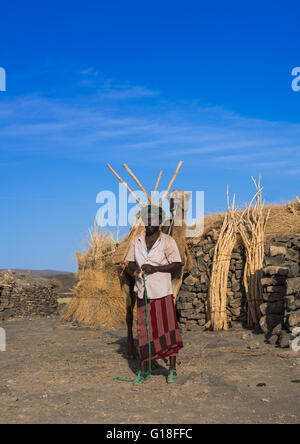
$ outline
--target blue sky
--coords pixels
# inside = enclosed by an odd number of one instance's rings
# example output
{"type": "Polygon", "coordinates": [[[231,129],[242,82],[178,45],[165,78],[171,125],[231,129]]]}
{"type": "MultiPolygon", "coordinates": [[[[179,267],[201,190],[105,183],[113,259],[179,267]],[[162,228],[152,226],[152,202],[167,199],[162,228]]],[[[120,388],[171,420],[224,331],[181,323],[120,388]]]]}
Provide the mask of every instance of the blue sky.
{"type": "Polygon", "coordinates": [[[106,166],[107,161],[125,177],[121,163],[126,162],[136,173],[146,187],[151,190],[161,167],[164,172],[161,186],[166,186],[179,160],[185,162],[176,181],[177,188],[204,191],[206,213],[226,209],[226,186],[237,195],[237,202],[241,206],[251,198],[253,192],[250,177],[262,173],[265,202],[281,202],[293,199],[299,191],[300,154],[300,92],[294,92],[291,87],[293,67],[300,66],[299,39],[299,4],[295,1],[209,2],[193,1],[94,1],[18,1],[1,3],[0,15],[0,66],[5,68],[7,75],[7,92],[0,92],[0,203],[1,207],[0,254],[0,268],[51,268],[72,271],[76,269],[75,250],[84,248],[84,240],[97,212],[96,196],[100,190],[118,191],[118,183],[106,166]]]}

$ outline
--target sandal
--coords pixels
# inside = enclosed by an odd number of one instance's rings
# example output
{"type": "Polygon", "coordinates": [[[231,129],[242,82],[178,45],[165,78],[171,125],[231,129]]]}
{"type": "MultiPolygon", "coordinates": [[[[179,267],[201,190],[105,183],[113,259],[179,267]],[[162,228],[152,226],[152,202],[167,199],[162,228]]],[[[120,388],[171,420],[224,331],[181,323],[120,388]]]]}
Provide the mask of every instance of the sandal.
{"type": "Polygon", "coordinates": [[[147,380],[150,376],[151,375],[147,372],[138,371],[137,377],[133,382],[134,385],[137,385],[142,383],[147,380]],[[145,377],[141,375],[146,375],[145,377]]]}
{"type": "Polygon", "coordinates": [[[174,375],[174,371],[176,374],[176,370],[175,369],[171,369],[170,371],[169,369],[169,375],[168,373],[167,381],[168,383],[172,383],[176,381],[178,378],[177,374],[174,375]]]}

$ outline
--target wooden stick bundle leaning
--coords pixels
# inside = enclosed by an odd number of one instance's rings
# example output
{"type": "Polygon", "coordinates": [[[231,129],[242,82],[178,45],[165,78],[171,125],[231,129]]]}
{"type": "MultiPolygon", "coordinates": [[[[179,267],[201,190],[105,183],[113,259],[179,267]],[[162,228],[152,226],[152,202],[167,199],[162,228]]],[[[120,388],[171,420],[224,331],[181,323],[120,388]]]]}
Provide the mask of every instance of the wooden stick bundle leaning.
{"type": "Polygon", "coordinates": [[[209,320],[205,326],[206,328],[210,328],[213,330],[228,330],[226,310],[227,300],[227,285],[230,262],[232,251],[236,242],[235,225],[234,221],[235,205],[235,197],[233,198],[233,202],[230,208],[229,202],[228,189],[227,190],[228,211],[225,216],[218,240],[215,249],[214,254],[212,271],[210,280],[210,284],[208,296],[207,311],[209,316],[209,320]]]}
{"type": "MultiPolygon", "coordinates": [[[[127,265],[124,261],[129,249],[131,241],[137,233],[142,223],[140,216],[139,217],[136,226],[134,230],[130,235],[130,240],[128,240],[128,244],[124,253],[123,258],[123,268],[122,273],[127,265]]],[[[155,196],[162,174],[162,170],[161,170],[155,186],[154,192],[150,203],[153,203],[153,200],[155,196]]]]}
{"type": "MultiPolygon", "coordinates": [[[[155,187],[154,192],[151,198],[140,182],[134,174],[125,163],[123,165],[126,170],[134,180],[144,193],[148,199],[148,204],[152,204],[159,185],[162,174],[162,170],[160,171],[155,187]]],[[[184,162],[180,161],[174,174],[168,186],[166,191],[160,201],[158,205],[161,205],[166,196],[175,180],[176,177],[183,163],[184,162]]],[[[140,227],[142,222],[140,216],[139,219],[134,230],[130,235],[130,239],[127,246],[123,256],[123,261],[124,261],[129,249],[131,241],[138,231],[140,227]]],[[[143,205],[133,192],[127,185],[123,179],[115,172],[109,164],[107,165],[110,169],[121,182],[128,190],[143,208],[143,205]]],[[[125,262],[123,265],[126,266],[125,262]]]]}
{"type": "MultiPolygon", "coordinates": [[[[162,174],[161,170],[155,186],[154,192],[151,198],[141,183],[138,179],[125,163],[123,165],[126,170],[134,180],[146,196],[148,200],[148,204],[152,204],[159,184],[162,174]]],[[[110,164],[107,164],[108,167],[119,180],[123,184],[136,200],[142,208],[144,206],[142,203],[131,189],[126,183],[119,175],[111,166],[110,164]]],[[[168,186],[166,191],[160,201],[158,205],[161,206],[171,187],[174,182],[177,175],[183,163],[184,162],[180,161],[174,174],[168,186]]],[[[123,263],[127,254],[130,244],[130,243],[133,238],[137,233],[141,225],[141,219],[139,219],[136,226],[130,235],[127,246],[124,253],[123,258],[123,263]]],[[[125,262],[123,265],[126,266],[125,262]]]]}
{"type": "Polygon", "coordinates": [[[244,270],[244,284],[248,306],[248,326],[254,328],[258,328],[261,315],[259,308],[262,302],[262,295],[261,278],[264,256],[264,241],[266,226],[270,211],[266,212],[263,211],[264,206],[262,202],[261,193],[262,189],[260,185],[261,179],[261,175],[259,175],[258,183],[252,178],[257,191],[249,205],[237,221],[237,229],[242,239],[245,248],[246,258],[246,262],[244,270]],[[252,204],[255,199],[256,201],[254,207],[252,204]]]}

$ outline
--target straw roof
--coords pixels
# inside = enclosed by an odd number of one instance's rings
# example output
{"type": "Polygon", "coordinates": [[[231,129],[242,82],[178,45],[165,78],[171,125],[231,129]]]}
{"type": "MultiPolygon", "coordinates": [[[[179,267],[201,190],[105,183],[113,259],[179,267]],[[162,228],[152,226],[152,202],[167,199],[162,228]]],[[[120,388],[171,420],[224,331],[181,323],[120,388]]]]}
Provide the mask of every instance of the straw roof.
{"type": "MultiPolygon", "coordinates": [[[[273,204],[265,205],[263,209],[264,213],[270,212],[266,227],[266,240],[272,237],[287,235],[300,235],[300,203],[296,200],[283,205],[273,204]]],[[[204,216],[204,233],[198,238],[192,238],[188,239],[188,244],[191,245],[201,242],[202,238],[207,236],[211,232],[215,230],[219,231],[221,229],[226,213],[224,212],[204,216]]],[[[241,214],[243,210],[239,210],[236,214],[241,214]]]]}

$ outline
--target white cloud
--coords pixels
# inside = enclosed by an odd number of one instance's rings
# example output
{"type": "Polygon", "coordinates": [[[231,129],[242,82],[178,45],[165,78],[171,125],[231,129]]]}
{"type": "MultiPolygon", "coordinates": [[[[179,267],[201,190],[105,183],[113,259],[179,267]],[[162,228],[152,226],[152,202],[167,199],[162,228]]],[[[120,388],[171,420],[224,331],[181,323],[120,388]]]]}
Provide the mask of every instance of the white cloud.
{"type": "Polygon", "coordinates": [[[159,93],[140,86],[135,86],[133,87],[112,89],[109,91],[100,95],[100,97],[104,99],[119,100],[125,100],[142,98],[153,97],[158,95],[159,93]]]}
{"type": "Polygon", "coordinates": [[[80,72],[81,77],[80,84],[81,86],[95,90],[95,97],[99,100],[112,100],[116,101],[125,100],[131,100],[155,97],[159,94],[157,91],[153,91],[143,86],[132,85],[128,82],[124,84],[116,83],[111,79],[99,76],[99,72],[94,70],[92,67],[85,69],[80,72]]]}
{"type": "Polygon", "coordinates": [[[81,71],[80,72],[81,75],[85,76],[89,76],[98,77],[99,73],[99,72],[94,70],[94,68],[90,67],[81,71]]]}
{"type": "MultiPolygon", "coordinates": [[[[46,155],[72,157],[95,161],[115,155],[130,158],[143,157],[147,152],[147,161],[151,160],[181,158],[187,162],[212,164],[229,168],[246,168],[253,165],[291,174],[300,169],[300,124],[284,122],[272,122],[261,119],[251,119],[217,107],[204,108],[193,104],[174,104],[161,100],[159,94],[142,87],[130,87],[126,86],[105,87],[89,96],[79,96],[71,101],[46,98],[37,95],[4,100],[0,101],[0,152],[6,160],[7,156],[46,155]],[[151,102],[138,100],[147,97],[154,98],[151,102]]],[[[88,74],[95,72],[90,68],[82,72],[88,74]]]]}

